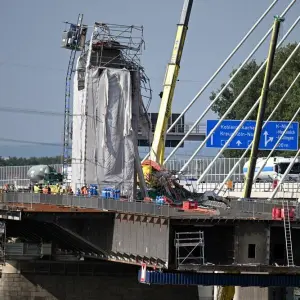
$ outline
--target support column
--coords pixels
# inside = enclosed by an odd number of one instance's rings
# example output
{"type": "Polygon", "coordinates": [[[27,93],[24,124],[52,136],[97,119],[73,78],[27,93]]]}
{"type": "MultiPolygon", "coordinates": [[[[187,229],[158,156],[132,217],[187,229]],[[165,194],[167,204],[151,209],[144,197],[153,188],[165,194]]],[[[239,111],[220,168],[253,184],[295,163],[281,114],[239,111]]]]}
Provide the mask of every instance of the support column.
{"type": "Polygon", "coordinates": [[[243,298],[240,298],[240,293],[241,287],[240,286],[236,286],[235,289],[235,294],[233,300],[240,300],[243,298]]]}
{"type": "Polygon", "coordinates": [[[16,261],[6,261],[4,266],[2,268],[2,273],[5,274],[18,274],[20,273],[19,268],[19,263],[16,261]]]}
{"type": "Polygon", "coordinates": [[[203,286],[199,285],[198,288],[198,299],[200,300],[207,299],[211,299],[214,293],[214,287],[212,286],[203,286]]]}

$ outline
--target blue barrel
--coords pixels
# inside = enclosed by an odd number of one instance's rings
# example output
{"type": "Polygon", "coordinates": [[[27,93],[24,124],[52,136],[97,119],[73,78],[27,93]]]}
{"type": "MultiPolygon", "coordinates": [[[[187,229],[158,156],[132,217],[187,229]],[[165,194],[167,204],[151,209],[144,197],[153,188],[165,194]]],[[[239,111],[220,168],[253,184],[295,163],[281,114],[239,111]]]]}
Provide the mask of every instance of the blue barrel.
{"type": "Polygon", "coordinates": [[[93,187],[93,195],[96,196],[98,195],[98,192],[97,187],[93,187]]]}
{"type": "Polygon", "coordinates": [[[157,196],[156,199],[156,204],[159,205],[163,205],[164,204],[164,200],[163,196],[157,196]]]}
{"type": "Polygon", "coordinates": [[[102,191],[102,197],[107,199],[109,198],[113,198],[113,190],[110,188],[104,188],[102,191]]]}
{"type": "Polygon", "coordinates": [[[115,189],[114,192],[114,198],[115,200],[119,200],[120,198],[120,190],[119,189],[115,189]]]}

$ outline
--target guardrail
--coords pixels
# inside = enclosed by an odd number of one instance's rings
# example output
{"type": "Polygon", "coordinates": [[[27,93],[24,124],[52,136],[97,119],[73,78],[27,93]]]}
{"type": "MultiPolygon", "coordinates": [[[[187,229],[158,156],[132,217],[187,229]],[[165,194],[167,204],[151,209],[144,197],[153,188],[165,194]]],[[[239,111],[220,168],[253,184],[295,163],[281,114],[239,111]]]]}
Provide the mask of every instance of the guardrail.
{"type": "MultiPolygon", "coordinates": [[[[272,192],[273,190],[273,182],[269,182],[265,181],[267,182],[258,182],[253,184],[252,187],[252,192],[272,192]]],[[[279,191],[286,192],[296,193],[300,193],[300,182],[284,182],[280,187],[279,191]]],[[[197,191],[201,193],[207,191],[212,191],[218,189],[218,188],[221,183],[221,181],[219,182],[209,182],[201,183],[196,187],[197,191]]],[[[234,182],[231,191],[238,192],[242,192],[244,188],[244,183],[242,182],[234,182]]],[[[225,185],[222,189],[223,192],[228,191],[228,189],[225,185]]]]}
{"type": "MultiPolygon", "coordinates": [[[[22,193],[13,192],[3,194],[3,203],[21,206],[25,204],[45,204],[61,206],[65,207],[84,208],[106,211],[147,215],[151,216],[164,217],[200,218],[202,219],[207,218],[235,219],[248,218],[267,220],[272,220],[272,210],[275,206],[282,207],[282,201],[278,200],[273,200],[271,201],[255,199],[238,201],[233,199],[231,202],[231,208],[226,210],[220,210],[220,214],[213,215],[205,214],[198,212],[183,212],[177,208],[166,205],[158,205],[154,203],[148,203],[137,201],[132,202],[94,197],[84,197],[69,195],[50,195],[44,194],[22,193]]],[[[299,218],[300,207],[297,201],[289,201],[289,206],[295,208],[295,217],[299,218]]]]}
{"type": "Polygon", "coordinates": [[[142,214],[154,216],[161,216],[168,217],[176,213],[176,209],[167,205],[156,205],[152,203],[148,203],[136,201],[131,202],[111,199],[107,199],[95,197],[85,197],[69,195],[50,195],[44,194],[24,193],[12,192],[3,194],[3,202],[13,204],[47,204],[60,206],[71,207],[85,208],[99,210],[119,212],[125,213],[142,214]]]}
{"type": "MultiPolygon", "coordinates": [[[[193,125],[193,123],[189,124],[183,124],[185,125],[179,124],[175,125],[168,134],[185,134],[190,130],[193,125]]],[[[191,132],[191,134],[195,134],[206,135],[206,125],[204,124],[199,124],[195,126],[191,132]]],[[[152,128],[152,132],[156,131],[155,130],[155,126],[153,124],[152,128]]],[[[140,130],[139,129],[139,134],[141,134],[140,130]]]]}

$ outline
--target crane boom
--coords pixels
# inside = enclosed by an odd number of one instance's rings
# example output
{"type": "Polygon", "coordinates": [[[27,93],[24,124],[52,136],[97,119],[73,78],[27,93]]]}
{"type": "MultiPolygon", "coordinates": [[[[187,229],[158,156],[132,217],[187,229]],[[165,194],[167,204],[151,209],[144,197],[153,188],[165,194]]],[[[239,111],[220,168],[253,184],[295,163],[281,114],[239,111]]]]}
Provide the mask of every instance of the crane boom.
{"type": "Polygon", "coordinates": [[[162,165],[164,160],[165,144],[165,140],[168,122],[171,115],[171,111],[174,92],[176,85],[177,79],[179,72],[181,59],[187,32],[192,7],[193,3],[193,0],[185,0],[179,24],[178,25],[175,42],[174,45],[170,62],[167,67],[164,80],[162,96],[161,102],[156,125],[151,149],[150,154],[150,160],[162,165]]]}

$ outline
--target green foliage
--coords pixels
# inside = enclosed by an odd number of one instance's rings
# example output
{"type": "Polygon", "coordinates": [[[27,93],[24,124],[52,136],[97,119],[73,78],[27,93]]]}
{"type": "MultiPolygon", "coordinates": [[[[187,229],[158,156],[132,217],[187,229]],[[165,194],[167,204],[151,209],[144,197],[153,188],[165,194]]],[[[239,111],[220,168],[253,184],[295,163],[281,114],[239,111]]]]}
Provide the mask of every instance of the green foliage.
{"type": "Polygon", "coordinates": [[[60,164],[62,161],[61,156],[57,156],[55,157],[37,157],[25,158],[11,157],[8,159],[6,159],[0,158],[0,166],[16,166],[33,165],[37,165],[42,164],[47,165],[56,164],[60,164]]]}
{"type": "MultiPolygon", "coordinates": [[[[222,117],[226,111],[251,79],[261,65],[254,60],[252,60],[242,68],[242,70],[238,73],[213,106],[212,109],[219,117],[222,117]]],[[[267,106],[265,116],[266,120],[299,72],[300,70],[300,54],[298,50],[269,90],[267,106]]],[[[238,103],[228,115],[226,119],[242,120],[260,96],[263,83],[265,68],[264,68],[241,98],[238,103]]],[[[285,99],[274,114],[271,120],[282,121],[290,121],[292,117],[300,105],[300,80],[298,80],[290,91],[285,99]]],[[[298,44],[294,43],[284,46],[277,50],[272,71],[272,79],[297,45],[298,44]]],[[[239,157],[245,150],[227,150],[223,152],[225,157],[239,157]]],[[[275,151],[273,155],[288,156],[296,154],[292,152],[275,151]]],[[[216,96],[225,84],[222,84],[219,90],[211,93],[210,100],[214,100],[216,96]]],[[[257,112],[256,108],[248,120],[256,120],[257,112]]],[[[269,151],[260,151],[259,156],[267,156],[269,151]]],[[[235,73],[236,69],[230,75],[231,78],[235,73]]],[[[300,115],[295,121],[300,121],[300,115]]],[[[249,157],[250,151],[247,152],[249,157]]]]}

